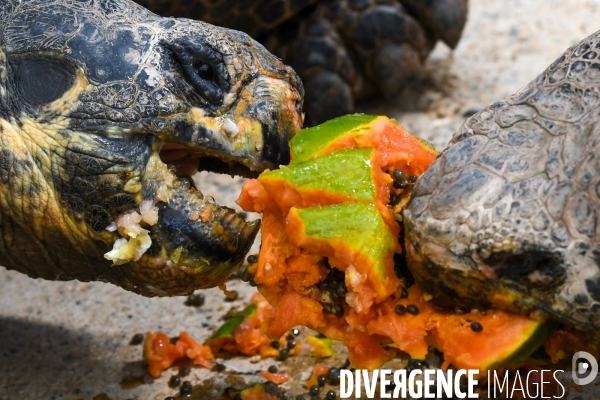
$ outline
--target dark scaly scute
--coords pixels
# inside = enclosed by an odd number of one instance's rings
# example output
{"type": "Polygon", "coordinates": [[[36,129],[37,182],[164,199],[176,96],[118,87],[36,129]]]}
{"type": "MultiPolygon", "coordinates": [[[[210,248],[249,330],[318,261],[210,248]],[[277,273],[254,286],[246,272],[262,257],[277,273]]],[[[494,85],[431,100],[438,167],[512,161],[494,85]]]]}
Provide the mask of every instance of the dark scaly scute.
{"type": "Polygon", "coordinates": [[[489,305],[521,313],[542,312],[555,319],[589,329],[600,329],[600,234],[597,211],[600,207],[600,157],[600,85],[599,53],[593,50],[600,47],[600,31],[570,48],[536,79],[516,94],[481,111],[467,120],[455,135],[448,147],[415,185],[412,201],[406,213],[407,248],[412,272],[419,283],[440,297],[455,297],[454,302],[489,305]],[[469,171],[478,171],[486,179],[477,179],[469,171]]]}

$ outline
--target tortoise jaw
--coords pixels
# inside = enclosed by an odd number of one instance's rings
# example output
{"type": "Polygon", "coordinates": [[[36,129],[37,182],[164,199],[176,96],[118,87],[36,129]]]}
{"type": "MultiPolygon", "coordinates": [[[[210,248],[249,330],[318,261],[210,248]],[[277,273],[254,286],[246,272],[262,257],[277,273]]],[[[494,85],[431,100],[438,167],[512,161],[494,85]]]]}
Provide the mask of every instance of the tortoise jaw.
{"type": "MultiPolygon", "coordinates": [[[[170,296],[191,294],[194,290],[218,286],[240,265],[253,243],[260,226],[260,221],[247,222],[232,209],[220,206],[209,196],[205,196],[196,189],[188,177],[179,178],[175,174],[175,168],[161,161],[157,147],[150,156],[141,178],[143,203],[152,203],[155,217],[146,219],[143,215],[140,225],[127,228],[126,224],[121,225],[124,215],[137,215],[132,209],[116,219],[115,229],[123,236],[116,241],[112,251],[105,254],[126,277],[118,283],[125,288],[146,296],[170,296]]],[[[142,214],[142,205],[139,210],[142,214]]]]}
{"type": "MultiPolygon", "coordinates": [[[[191,288],[197,289],[213,287],[223,282],[241,263],[253,243],[260,226],[260,221],[247,222],[232,209],[217,205],[211,197],[202,195],[184,179],[179,179],[174,182],[169,201],[158,203],[158,219],[156,224],[150,228],[153,240],[154,252],[159,255],[155,262],[164,261],[164,268],[177,272],[179,277],[176,281],[186,293],[191,288]]],[[[170,281],[168,294],[173,295],[175,281],[170,281]]]]}
{"type": "Polygon", "coordinates": [[[530,315],[533,311],[540,316],[551,316],[556,317],[556,313],[547,306],[548,302],[539,291],[533,291],[514,281],[497,276],[494,267],[481,260],[477,255],[470,252],[456,254],[450,249],[439,244],[412,226],[413,222],[410,218],[410,211],[405,219],[405,238],[406,256],[408,265],[415,280],[421,288],[434,296],[435,303],[444,307],[466,307],[480,309],[486,309],[492,307],[519,314],[530,315]]]}

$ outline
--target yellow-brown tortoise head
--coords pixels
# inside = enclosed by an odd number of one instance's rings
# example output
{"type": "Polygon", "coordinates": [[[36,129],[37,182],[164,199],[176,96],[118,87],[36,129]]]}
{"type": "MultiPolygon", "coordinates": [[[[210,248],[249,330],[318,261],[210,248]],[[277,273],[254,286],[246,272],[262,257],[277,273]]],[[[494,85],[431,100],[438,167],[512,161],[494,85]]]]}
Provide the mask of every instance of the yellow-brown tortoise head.
{"type": "Polygon", "coordinates": [[[301,126],[302,85],[295,73],[244,33],[216,27],[201,22],[158,17],[127,0],[95,2],[66,2],[59,0],[25,0],[20,2],[2,1],[0,12],[0,253],[0,264],[37,278],[107,281],[145,295],[178,295],[218,284],[242,261],[258,230],[258,223],[247,223],[232,210],[218,205],[191,186],[187,177],[200,168],[244,175],[289,162],[288,140],[301,126]]]}

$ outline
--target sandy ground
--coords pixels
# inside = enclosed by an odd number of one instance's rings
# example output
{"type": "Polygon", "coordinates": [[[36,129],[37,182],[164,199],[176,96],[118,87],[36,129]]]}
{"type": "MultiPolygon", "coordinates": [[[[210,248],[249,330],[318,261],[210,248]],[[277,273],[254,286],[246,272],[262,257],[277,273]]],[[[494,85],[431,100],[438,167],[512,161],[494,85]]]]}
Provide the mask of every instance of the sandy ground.
{"type": "MultiPolygon", "coordinates": [[[[128,346],[131,335],[140,332],[161,330],[172,336],[184,329],[199,339],[204,339],[220,322],[220,317],[233,306],[240,308],[252,292],[238,281],[230,286],[242,292],[241,300],[227,304],[219,290],[206,290],[207,304],[199,309],[184,306],[182,298],[147,299],[104,283],[50,282],[30,279],[22,275],[0,269],[0,399],[162,399],[177,392],[166,385],[171,372],[154,381],[144,374],[141,359],[141,346],[128,346]],[[142,384],[130,389],[122,388],[120,383],[124,377],[140,377],[142,384]]],[[[453,53],[441,44],[435,49],[422,79],[416,82],[397,102],[389,103],[377,100],[362,104],[359,110],[390,115],[414,133],[432,142],[441,150],[466,116],[514,92],[529,82],[566,49],[599,28],[600,2],[594,0],[471,0],[469,19],[462,41],[453,53]]],[[[219,202],[232,205],[242,181],[224,177],[202,176],[199,185],[204,193],[213,194],[219,202]]],[[[223,362],[229,370],[254,371],[270,365],[272,361],[250,364],[246,359],[223,362]]],[[[196,383],[215,374],[201,369],[194,369],[188,379],[196,383]]],[[[299,365],[297,379],[307,375],[309,368],[299,365]]],[[[589,392],[580,398],[599,398],[589,392]]],[[[583,395],[571,390],[570,399],[583,395]]]]}

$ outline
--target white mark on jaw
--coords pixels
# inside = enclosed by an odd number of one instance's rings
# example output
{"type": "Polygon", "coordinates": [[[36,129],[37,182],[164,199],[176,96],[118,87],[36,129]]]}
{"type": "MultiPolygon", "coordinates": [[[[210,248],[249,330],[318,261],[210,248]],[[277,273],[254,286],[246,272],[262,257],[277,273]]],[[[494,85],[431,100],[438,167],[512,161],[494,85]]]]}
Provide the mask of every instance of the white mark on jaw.
{"type": "Polygon", "coordinates": [[[227,118],[223,123],[223,129],[227,135],[227,136],[231,138],[236,136],[239,133],[240,129],[231,119],[227,118]]]}

